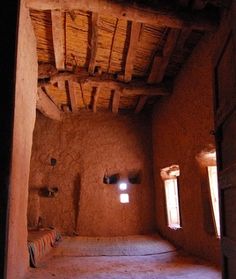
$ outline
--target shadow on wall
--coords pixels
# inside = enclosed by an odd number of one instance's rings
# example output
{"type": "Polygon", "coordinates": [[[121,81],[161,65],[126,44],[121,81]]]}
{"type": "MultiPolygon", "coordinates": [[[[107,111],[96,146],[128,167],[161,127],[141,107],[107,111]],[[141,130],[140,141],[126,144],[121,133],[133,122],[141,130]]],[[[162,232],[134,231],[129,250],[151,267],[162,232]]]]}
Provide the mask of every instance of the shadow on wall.
{"type": "Polygon", "coordinates": [[[77,226],[79,215],[80,202],[81,186],[81,178],[79,173],[74,180],[73,195],[73,200],[74,218],[74,234],[77,235],[78,235],[77,228],[79,227],[77,226]]]}

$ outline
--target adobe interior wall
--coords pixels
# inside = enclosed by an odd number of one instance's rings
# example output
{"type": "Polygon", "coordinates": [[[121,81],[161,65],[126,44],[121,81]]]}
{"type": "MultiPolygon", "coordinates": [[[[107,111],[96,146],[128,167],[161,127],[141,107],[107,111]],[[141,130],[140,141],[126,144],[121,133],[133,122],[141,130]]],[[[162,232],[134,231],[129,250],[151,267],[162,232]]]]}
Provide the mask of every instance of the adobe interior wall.
{"type": "Polygon", "coordinates": [[[50,120],[38,113],[34,135],[34,141],[31,162],[30,193],[28,213],[30,226],[35,226],[40,215],[43,226],[52,226],[67,234],[77,233],[81,235],[96,236],[128,235],[152,232],[155,226],[154,213],[154,192],[152,170],[151,118],[146,116],[116,116],[109,113],[99,113],[83,112],[73,116],[68,115],[61,123],[50,120]],[[106,171],[110,174],[119,173],[122,181],[127,179],[128,174],[133,171],[142,171],[141,184],[129,184],[127,192],[130,198],[130,204],[121,204],[119,200],[120,191],[117,185],[103,184],[103,178],[106,171]],[[49,198],[38,195],[38,189],[45,186],[58,187],[59,191],[54,198],[49,198]],[[50,158],[54,158],[58,161],[53,168],[50,164],[50,158]]]}
{"type": "Polygon", "coordinates": [[[214,48],[214,44],[213,35],[201,41],[191,57],[182,70],[176,81],[172,95],[156,105],[153,115],[153,132],[154,176],[156,192],[156,220],[159,231],[170,240],[190,252],[210,260],[219,264],[219,241],[212,232],[212,221],[209,203],[209,196],[206,196],[208,184],[206,171],[201,169],[195,157],[203,150],[209,146],[214,145],[214,137],[210,132],[214,130],[213,115],[213,80],[212,55],[214,48]],[[180,166],[179,189],[182,224],[182,229],[177,230],[173,230],[167,227],[165,207],[164,184],[160,177],[160,169],[171,165],[176,163],[180,166]]]}
{"type": "Polygon", "coordinates": [[[30,165],[31,149],[36,110],[37,75],[37,64],[36,43],[27,8],[25,9],[25,2],[21,1],[19,24],[19,32],[17,52],[16,77],[14,120],[12,162],[10,179],[9,194],[8,238],[7,265],[7,278],[12,279],[19,278],[23,278],[26,270],[29,265],[29,258],[27,248],[27,212],[28,190],[28,184],[30,165]]]}

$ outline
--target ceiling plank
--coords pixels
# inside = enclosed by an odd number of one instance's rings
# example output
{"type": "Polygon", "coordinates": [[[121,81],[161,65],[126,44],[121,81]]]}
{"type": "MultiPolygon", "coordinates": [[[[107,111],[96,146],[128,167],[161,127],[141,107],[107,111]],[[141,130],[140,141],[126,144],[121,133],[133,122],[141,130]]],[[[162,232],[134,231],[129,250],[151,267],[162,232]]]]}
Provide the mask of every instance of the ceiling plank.
{"type": "Polygon", "coordinates": [[[142,24],[137,22],[132,22],[131,25],[131,29],[129,45],[127,54],[126,59],[125,70],[124,77],[124,81],[127,82],[131,81],[132,77],[134,62],[135,57],[136,53],[136,50],[138,46],[139,37],[142,24]]]}
{"type": "Polygon", "coordinates": [[[116,114],[118,113],[120,100],[120,91],[116,90],[114,90],[112,100],[112,112],[116,114]]]}
{"type": "Polygon", "coordinates": [[[117,18],[132,21],[159,26],[166,26],[172,28],[181,28],[185,26],[188,26],[193,29],[214,31],[217,27],[217,22],[211,15],[204,11],[186,11],[185,13],[177,10],[174,1],[164,1],[156,2],[155,9],[141,7],[136,4],[130,4],[123,2],[112,2],[109,0],[59,0],[26,0],[26,6],[31,9],[40,10],[74,10],[78,9],[86,11],[90,11],[102,15],[111,15],[117,18]]]}
{"type": "Polygon", "coordinates": [[[176,29],[171,29],[168,34],[166,42],[163,51],[162,56],[156,56],[154,57],[152,66],[151,71],[148,78],[148,83],[151,84],[158,83],[162,81],[171,56],[176,45],[176,44],[180,31],[176,29]]]}
{"type": "Polygon", "coordinates": [[[91,28],[92,32],[90,44],[90,60],[89,64],[88,71],[90,74],[94,74],[96,63],[96,57],[98,45],[98,25],[99,17],[98,13],[94,13],[93,11],[92,16],[92,26],[91,28]]]}
{"type": "Polygon", "coordinates": [[[53,45],[54,49],[55,63],[57,70],[64,70],[65,68],[65,38],[64,19],[63,20],[64,14],[65,13],[60,10],[53,10],[51,11],[52,29],[53,45]]]}
{"type": "Polygon", "coordinates": [[[78,96],[77,92],[78,93],[76,89],[75,84],[73,81],[68,81],[68,85],[69,93],[70,103],[72,112],[77,112],[78,110],[78,96]]]}
{"type": "Polygon", "coordinates": [[[92,108],[93,112],[96,112],[97,110],[97,103],[99,96],[100,91],[100,87],[96,87],[95,92],[93,98],[92,108]]]}
{"type": "Polygon", "coordinates": [[[37,101],[36,106],[39,111],[47,117],[52,119],[55,120],[60,121],[61,119],[61,112],[57,106],[54,103],[46,94],[41,87],[39,87],[37,93],[37,101]]]}
{"type": "Polygon", "coordinates": [[[136,114],[142,111],[143,108],[148,98],[148,96],[141,96],[140,95],[139,100],[136,106],[135,111],[136,114]]]}

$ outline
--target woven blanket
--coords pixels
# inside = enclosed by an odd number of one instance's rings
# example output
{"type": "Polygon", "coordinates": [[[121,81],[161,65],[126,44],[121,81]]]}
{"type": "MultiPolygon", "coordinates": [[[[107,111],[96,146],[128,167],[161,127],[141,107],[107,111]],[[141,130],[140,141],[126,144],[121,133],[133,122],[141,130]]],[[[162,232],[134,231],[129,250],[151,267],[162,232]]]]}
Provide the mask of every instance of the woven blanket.
{"type": "Polygon", "coordinates": [[[30,230],[28,233],[28,247],[30,258],[30,264],[33,268],[38,266],[38,262],[52,249],[61,238],[61,236],[59,232],[54,229],[41,229],[39,230],[30,230]]]}

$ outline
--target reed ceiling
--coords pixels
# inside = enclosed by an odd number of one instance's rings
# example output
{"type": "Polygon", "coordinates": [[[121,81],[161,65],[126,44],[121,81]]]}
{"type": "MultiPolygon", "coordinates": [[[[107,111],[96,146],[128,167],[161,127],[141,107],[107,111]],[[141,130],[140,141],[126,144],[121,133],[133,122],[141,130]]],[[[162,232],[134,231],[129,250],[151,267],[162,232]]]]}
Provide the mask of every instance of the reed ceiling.
{"type": "Polygon", "coordinates": [[[160,7],[153,9],[143,6],[143,1],[136,1],[135,5],[132,1],[87,0],[74,1],[64,0],[59,1],[49,0],[28,0],[27,4],[30,9],[30,14],[36,37],[39,69],[38,83],[39,87],[39,99],[47,97],[55,105],[60,112],[76,112],[81,109],[102,110],[111,110],[114,114],[126,110],[138,113],[145,107],[149,106],[166,95],[171,94],[171,86],[175,78],[198,43],[207,32],[214,32],[218,25],[220,8],[222,7],[222,1],[190,1],[184,0],[174,1],[148,1],[149,6],[160,7]]]}

